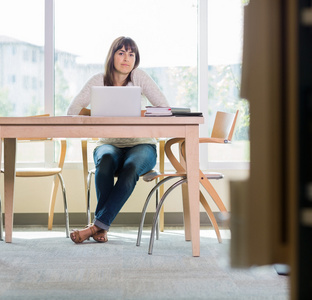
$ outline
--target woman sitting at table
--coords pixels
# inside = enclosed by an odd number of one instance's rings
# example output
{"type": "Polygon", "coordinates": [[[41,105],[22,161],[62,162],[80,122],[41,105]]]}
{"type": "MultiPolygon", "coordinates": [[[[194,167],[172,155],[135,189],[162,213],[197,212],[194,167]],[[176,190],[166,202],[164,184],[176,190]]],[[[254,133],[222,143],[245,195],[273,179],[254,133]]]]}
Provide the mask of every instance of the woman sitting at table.
{"type": "MultiPolygon", "coordinates": [[[[114,219],[130,196],[140,176],[151,170],[155,166],[157,157],[156,150],[156,140],[152,138],[99,138],[98,145],[94,150],[93,155],[96,169],[95,174],[95,183],[97,199],[97,203],[95,214],[94,223],[86,226],[86,228],[79,230],[73,230],[70,235],[73,242],[80,243],[92,236],[95,241],[100,242],[108,242],[107,233],[114,219]],[[118,179],[114,185],[114,174],[118,174],[118,179]]],[[[145,95],[151,104],[155,106],[168,106],[168,102],[154,81],[143,71],[137,68],[140,61],[139,51],[135,42],[130,37],[119,37],[112,43],[106,59],[105,68],[105,74],[101,73],[93,76],[86,84],[78,95],[74,98],[69,107],[67,113],[69,115],[90,115],[90,110],[87,108],[91,100],[91,86],[140,86],[143,95],[145,95]]]]}

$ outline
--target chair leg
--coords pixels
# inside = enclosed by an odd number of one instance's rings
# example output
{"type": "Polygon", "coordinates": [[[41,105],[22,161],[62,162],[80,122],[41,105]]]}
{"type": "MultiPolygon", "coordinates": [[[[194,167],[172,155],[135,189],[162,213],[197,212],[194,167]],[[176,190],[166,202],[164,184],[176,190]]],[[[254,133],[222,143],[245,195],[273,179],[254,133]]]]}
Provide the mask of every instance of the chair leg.
{"type": "Polygon", "coordinates": [[[61,184],[63,196],[64,205],[65,221],[66,233],[66,237],[69,238],[69,217],[67,203],[66,195],[65,184],[62,176],[59,172],[58,175],[61,184]]]}
{"type": "MultiPolygon", "coordinates": [[[[159,238],[159,230],[160,226],[159,228],[160,222],[159,224],[159,219],[158,217],[156,224],[156,240],[160,239],[159,238]]],[[[156,199],[155,203],[156,207],[155,210],[157,209],[159,196],[159,191],[157,188],[155,195],[156,199]]]]}
{"type": "Polygon", "coordinates": [[[166,198],[172,190],[173,190],[180,185],[186,182],[188,180],[185,178],[183,178],[181,179],[170,186],[166,191],[162,197],[156,210],[154,217],[151,233],[149,247],[148,254],[152,255],[154,241],[155,239],[155,234],[157,222],[161,208],[166,198]]]}
{"type": "Polygon", "coordinates": [[[0,198],[0,240],[3,241],[3,223],[2,212],[1,197],[0,198]]]}
{"type": "Polygon", "coordinates": [[[218,194],[211,183],[210,182],[204,175],[205,174],[200,174],[200,182],[202,185],[206,190],[208,192],[212,199],[218,207],[221,212],[226,213],[227,213],[227,210],[219,195],[218,194]]]}
{"type": "Polygon", "coordinates": [[[147,197],[144,205],[142,211],[141,215],[141,219],[138,231],[137,241],[136,245],[139,246],[140,246],[142,232],[146,214],[147,208],[150,200],[154,193],[155,192],[157,191],[160,186],[171,179],[175,178],[177,177],[173,176],[171,177],[167,177],[158,182],[153,188],[150,192],[147,197]]]}
{"type": "MultiPolygon", "coordinates": [[[[155,239],[155,233],[157,225],[159,214],[163,205],[164,201],[171,191],[180,185],[187,182],[187,179],[184,177],[170,186],[166,191],[162,197],[157,207],[156,212],[154,216],[151,233],[149,247],[148,254],[152,255],[154,241],[155,239]]],[[[222,239],[220,233],[218,225],[211,209],[208,203],[202,193],[200,191],[200,201],[203,206],[204,207],[213,226],[216,233],[217,237],[219,243],[222,243],[222,239]]]]}
{"type": "Polygon", "coordinates": [[[87,183],[87,224],[90,224],[91,223],[91,219],[90,204],[91,195],[90,194],[90,189],[92,176],[92,172],[90,171],[88,172],[87,183]]]}
{"type": "Polygon", "coordinates": [[[217,237],[219,243],[222,243],[222,239],[221,236],[217,222],[209,205],[202,193],[200,191],[200,201],[201,203],[205,209],[208,216],[213,226],[216,233],[217,237]]]}
{"type": "Polygon", "coordinates": [[[49,207],[48,222],[48,230],[52,230],[53,224],[54,215],[54,211],[56,200],[59,183],[59,182],[58,178],[60,177],[55,176],[54,178],[51,195],[49,207]]]}

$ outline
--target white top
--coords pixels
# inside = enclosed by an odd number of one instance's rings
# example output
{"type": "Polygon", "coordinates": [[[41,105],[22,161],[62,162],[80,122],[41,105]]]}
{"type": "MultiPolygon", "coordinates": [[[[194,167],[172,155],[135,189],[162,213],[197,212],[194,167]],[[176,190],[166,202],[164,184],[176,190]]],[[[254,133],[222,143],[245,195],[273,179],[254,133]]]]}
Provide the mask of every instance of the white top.
{"type": "MultiPolygon", "coordinates": [[[[153,106],[169,106],[169,105],[165,97],[157,85],[149,75],[140,69],[136,68],[131,73],[131,80],[128,85],[136,86],[140,86],[142,93],[149,101],[153,106]]],[[[102,86],[104,85],[103,81],[104,75],[103,73],[99,73],[90,78],[85,85],[78,95],[73,99],[68,108],[67,113],[69,115],[78,115],[82,108],[88,107],[91,101],[91,86],[102,86]]],[[[100,138],[97,144],[110,144],[119,147],[131,147],[140,144],[148,143],[149,144],[156,144],[156,140],[153,138],[100,138]]],[[[144,109],[146,104],[143,97],[141,104],[142,109],[144,109]]]]}

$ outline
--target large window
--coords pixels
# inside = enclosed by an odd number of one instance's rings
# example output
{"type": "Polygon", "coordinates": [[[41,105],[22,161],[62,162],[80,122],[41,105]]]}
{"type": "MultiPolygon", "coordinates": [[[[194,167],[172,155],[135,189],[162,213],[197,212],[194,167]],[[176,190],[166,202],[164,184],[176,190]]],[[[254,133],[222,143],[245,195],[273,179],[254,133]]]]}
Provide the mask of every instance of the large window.
{"type": "MultiPolygon", "coordinates": [[[[249,106],[247,101],[240,98],[241,67],[242,61],[243,27],[243,10],[246,0],[208,0],[208,50],[207,54],[208,58],[208,116],[207,121],[211,131],[215,114],[218,110],[230,112],[234,112],[239,108],[239,116],[235,136],[235,142],[230,147],[230,161],[249,161],[249,106]]],[[[229,161],[229,147],[225,147],[217,145],[209,145],[208,150],[209,161],[229,161]]]]}
{"type": "Polygon", "coordinates": [[[19,0],[9,0],[1,3],[0,16],[0,100],[0,112],[1,116],[22,116],[35,114],[44,112],[43,90],[44,72],[43,56],[44,34],[44,0],[31,0],[27,1],[19,0]]]}
{"type": "MultiPolygon", "coordinates": [[[[44,113],[44,59],[43,55],[44,35],[44,0],[12,0],[1,2],[0,17],[0,116],[28,116],[44,113]]],[[[25,144],[20,144],[18,148],[18,159],[26,161],[44,161],[44,144],[39,142],[36,146],[36,156],[32,147],[25,144]]]]}
{"type": "Polygon", "coordinates": [[[138,0],[130,2],[126,0],[115,1],[101,0],[55,0],[55,13],[56,87],[55,110],[56,114],[65,114],[67,106],[71,100],[79,91],[90,76],[98,72],[103,72],[106,55],[110,46],[114,39],[120,36],[128,36],[134,39],[138,45],[141,57],[140,67],[149,73],[159,85],[172,105],[188,105],[192,103],[194,109],[197,109],[197,0],[160,0],[154,1],[138,0]],[[192,89],[191,93],[188,89],[192,89]]]}
{"type": "MultiPolygon", "coordinates": [[[[128,36],[134,39],[139,47],[141,60],[140,67],[150,74],[160,87],[166,96],[171,106],[191,106],[197,111],[197,0],[160,0],[154,1],[138,0],[129,2],[128,0],[112,1],[104,0],[55,0],[55,46],[56,50],[55,71],[55,115],[66,115],[66,109],[69,103],[80,90],[88,79],[93,75],[104,70],[104,62],[110,46],[114,39],[120,36],[128,36]],[[70,11],[70,23],[68,18],[70,11]]],[[[79,147],[79,140],[71,139],[69,143],[69,154],[66,158],[75,161],[81,160],[81,151],[70,151],[71,146],[75,148],[79,147]]]]}
{"type": "MultiPolygon", "coordinates": [[[[244,0],[138,0],[134,1],[86,0],[12,0],[2,3],[0,14],[0,116],[9,116],[34,115],[46,112],[57,115],[65,115],[70,102],[80,90],[89,77],[98,72],[103,72],[105,59],[110,45],[116,37],[123,35],[132,37],[138,44],[141,56],[140,67],[152,76],[166,96],[171,106],[188,106],[194,111],[202,110],[205,116],[207,135],[211,129],[213,119],[217,110],[232,111],[241,110],[231,157],[222,154],[217,147],[209,147],[205,157],[209,156],[209,161],[249,161],[248,135],[249,121],[248,103],[239,97],[242,39],[243,11],[244,0]],[[199,86],[207,86],[207,95],[199,92],[199,86]],[[54,44],[54,48],[44,47],[44,36],[46,43],[54,44]],[[45,71],[50,69],[52,75],[44,77],[45,71]],[[206,75],[202,76],[203,62],[206,67],[206,75]],[[207,41],[207,48],[200,46],[207,41]],[[51,68],[51,57],[55,58],[51,68]],[[52,91],[49,98],[49,85],[52,91]]],[[[70,138],[66,161],[81,161],[80,141],[70,138]]],[[[34,155],[33,151],[24,151],[24,160],[47,160],[43,153],[34,155]]]]}

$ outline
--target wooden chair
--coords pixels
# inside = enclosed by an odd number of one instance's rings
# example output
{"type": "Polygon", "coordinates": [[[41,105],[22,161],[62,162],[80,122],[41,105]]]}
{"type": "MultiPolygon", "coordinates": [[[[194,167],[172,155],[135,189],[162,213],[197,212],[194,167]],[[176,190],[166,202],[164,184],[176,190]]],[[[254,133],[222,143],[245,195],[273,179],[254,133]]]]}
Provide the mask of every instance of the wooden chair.
{"type": "MultiPolygon", "coordinates": [[[[67,204],[65,184],[63,179],[62,172],[63,167],[65,159],[66,151],[66,140],[62,139],[56,141],[60,143],[60,153],[57,167],[47,168],[17,168],[15,177],[22,177],[26,178],[35,177],[41,177],[54,176],[54,178],[51,195],[49,207],[48,224],[48,229],[51,230],[53,225],[54,210],[59,183],[61,183],[61,188],[63,197],[65,218],[66,237],[69,237],[69,218],[67,204]]],[[[45,141],[49,141],[53,142],[55,140],[49,138],[43,139],[34,139],[18,139],[18,142],[26,142],[45,141]]],[[[0,220],[0,233],[2,237],[2,216],[2,214],[0,220]]],[[[48,115],[35,116],[37,117],[50,116],[48,115]]],[[[1,201],[0,203],[0,213],[1,211],[1,201]]],[[[5,170],[2,169],[2,174],[5,170]]]]}
{"type": "MultiPolygon", "coordinates": [[[[155,191],[157,191],[163,184],[172,179],[179,179],[168,188],[162,197],[157,207],[152,227],[148,254],[152,254],[154,239],[156,222],[158,218],[158,215],[165,200],[172,190],[181,185],[182,185],[184,220],[185,224],[186,236],[188,235],[189,229],[188,200],[186,196],[187,180],[185,168],[185,150],[184,139],[178,138],[174,138],[167,141],[165,147],[165,153],[176,171],[177,172],[164,172],[166,173],[157,172],[148,174],[142,178],[146,181],[150,181],[156,178],[161,179],[149,193],[142,211],[141,220],[138,232],[137,241],[137,246],[140,246],[142,232],[147,208],[151,197],[155,191]],[[179,144],[179,151],[180,157],[179,159],[174,156],[172,150],[172,145],[179,144]]],[[[238,110],[236,114],[232,114],[223,112],[217,112],[211,136],[210,138],[200,138],[198,143],[216,143],[227,144],[231,143],[238,115],[238,110]]],[[[220,173],[205,173],[199,168],[199,181],[202,186],[208,193],[219,209],[222,213],[227,214],[227,210],[218,194],[209,180],[216,179],[222,179],[224,176],[220,173]]],[[[207,201],[200,190],[200,202],[204,207],[213,226],[220,244],[222,241],[218,225],[213,213],[207,201]]]]}

